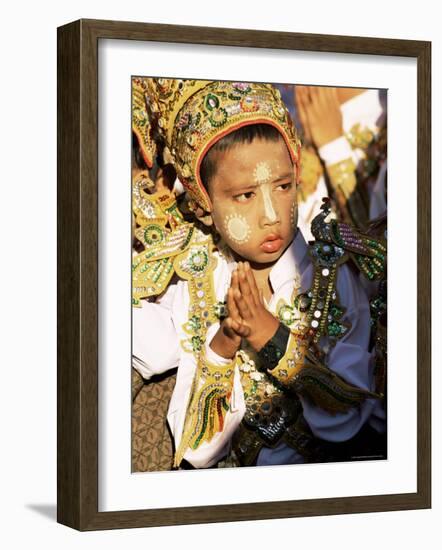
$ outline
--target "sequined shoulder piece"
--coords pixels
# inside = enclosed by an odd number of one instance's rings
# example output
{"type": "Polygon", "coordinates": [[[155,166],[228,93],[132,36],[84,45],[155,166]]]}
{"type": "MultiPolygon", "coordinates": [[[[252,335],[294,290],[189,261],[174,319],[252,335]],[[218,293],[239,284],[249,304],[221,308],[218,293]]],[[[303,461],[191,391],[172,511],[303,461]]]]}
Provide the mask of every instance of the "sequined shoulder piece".
{"type": "Polygon", "coordinates": [[[150,234],[145,239],[151,241],[151,245],[145,250],[133,258],[132,267],[133,305],[138,306],[140,299],[159,295],[166,289],[175,271],[174,266],[174,259],[188,249],[195,234],[195,227],[191,224],[186,223],[176,227],[173,231],[168,231],[164,226],[152,224],[146,227],[144,230],[150,234]]]}
{"type": "Polygon", "coordinates": [[[313,264],[313,280],[311,288],[307,291],[297,295],[294,299],[294,305],[304,316],[304,324],[307,336],[312,342],[317,343],[323,335],[328,335],[332,346],[348,332],[350,325],[342,320],[345,312],[345,308],[340,303],[336,286],[339,266],[350,258],[345,250],[335,244],[322,241],[315,241],[310,243],[309,253],[313,264]]]}
{"type": "Polygon", "coordinates": [[[335,250],[339,249],[346,253],[360,271],[370,280],[379,280],[385,276],[387,252],[386,240],[382,238],[366,234],[360,232],[351,225],[333,220],[333,219],[326,223],[326,219],[330,212],[330,202],[328,198],[324,198],[320,213],[313,220],[311,226],[311,231],[317,241],[321,241],[327,245],[333,246],[335,250]]]}

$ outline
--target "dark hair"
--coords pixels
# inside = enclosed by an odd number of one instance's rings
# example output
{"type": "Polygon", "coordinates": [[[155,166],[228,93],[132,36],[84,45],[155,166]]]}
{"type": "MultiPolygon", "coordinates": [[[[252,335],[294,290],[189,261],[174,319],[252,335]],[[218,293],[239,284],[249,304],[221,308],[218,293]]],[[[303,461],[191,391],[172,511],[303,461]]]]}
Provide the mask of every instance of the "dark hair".
{"type": "Polygon", "coordinates": [[[134,132],[132,132],[132,167],[144,170],[148,167],[142,155],[138,139],[134,132]]]}
{"type": "Polygon", "coordinates": [[[206,190],[208,190],[208,186],[210,181],[214,176],[216,172],[216,153],[224,152],[238,144],[251,143],[256,139],[260,139],[275,142],[283,138],[279,130],[270,124],[260,123],[254,124],[246,125],[228,134],[222,138],[212,146],[204,157],[200,167],[200,174],[201,180],[206,190]]]}

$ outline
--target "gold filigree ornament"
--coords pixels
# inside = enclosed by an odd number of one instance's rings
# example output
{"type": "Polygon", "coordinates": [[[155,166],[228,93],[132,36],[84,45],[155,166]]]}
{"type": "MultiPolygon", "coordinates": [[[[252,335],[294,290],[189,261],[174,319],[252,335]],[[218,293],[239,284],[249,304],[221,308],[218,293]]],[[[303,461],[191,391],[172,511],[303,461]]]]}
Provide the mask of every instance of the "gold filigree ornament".
{"type": "Polygon", "coordinates": [[[187,281],[190,301],[189,305],[188,320],[183,326],[185,333],[189,335],[188,339],[181,342],[183,349],[198,356],[204,346],[207,329],[218,320],[216,313],[216,297],[214,288],[213,273],[217,261],[213,253],[214,245],[211,238],[201,233],[193,241],[184,254],[176,258],[174,266],[179,277],[187,281]]]}
{"type": "Polygon", "coordinates": [[[210,442],[216,433],[223,430],[226,415],[229,409],[235,366],[233,361],[224,366],[210,364],[205,355],[206,334],[209,327],[218,320],[216,296],[214,287],[213,274],[217,261],[214,255],[214,245],[211,237],[196,238],[184,253],[177,257],[174,263],[177,274],[188,283],[190,301],[188,319],[183,328],[188,337],[180,343],[185,351],[194,355],[197,365],[187,407],[186,418],[180,443],[175,455],[174,466],[179,466],[188,448],[195,450],[205,442],[210,442]]]}
{"type": "Polygon", "coordinates": [[[215,434],[223,430],[226,415],[230,407],[230,399],[233,386],[234,372],[234,362],[221,366],[211,364],[204,355],[204,348],[198,356],[197,370],[193,382],[186,415],[186,419],[180,444],[176,452],[174,462],[175,467],[179,466],[188,448],[195,450],[204,442],[210,442],[215,434]]]}
{"type": "Polygon", "coordinates": [[[357,123],[352,126],[350,130],[345,134],[348,142],[353,149],[365,149],[371,144],[375,137],[376,133],[367,126],[363,126],[359,123],[357,123]]]}
{"type": "Polygon", "coordinates": [[[351,158],[349,158],[329,166],[328,171],[331,184],[336,189],[340,189],[344,197],[348,200],[354,192],[357,185],[356,170],[356,166],[354,162],[351,158]]]}
{"type": "Polygon", "coordinates": [[[279,130],[287,145],[291,157],[299,174],[300,151],[300,142],[288,111],[281,98],[280,92],[271,84],[154,78],[145,80],[150,104],[174,163],[178,176],[188,193],[190,198],[207,211],[211,211],[211,202],[200,177],[200,165],[209,148],[224,136],[245,125],[262,123],[271,125],[279,130]]]}
{"type": "Polygon", "coordinates": [[[165,291],[175,271],[174,262],[176,257],[189,247],[195,229],[192,224],[183,224],[172,231],[162,226],[153,224],[144,228],[146,235],[145,239],[152,239],[157,240],[159,244],[153,245],[133,258],[132,263],[132,306],[141,307],[140,300],[146,298],[159,295],[165,291]]]}
{"type": "Polygon", "coordinates": [[[134,235],[140,243],[144,245],[145,250],[132,259],[132,306],[140,307],[140,300],[161,294],[167,287],[175,271],[174,264],[175,257],[186,250],[195,234],[194,224],[185,223],[183,217],[178,208],[174,194],[168,191],[151,194],[145,192],[145,179],[135,181],[133,188],[133,212],[137,226],[134,230],[134,235]]]}
{"type": "Polygon", "coordinates": [[[140,77],[134,77],[132,80],[132,130],[137,138],[141,154],[148,168],[152,168],[157,149],[155,142],[152,136],[151,129],[146,100],[146,83],[148,79],[140,77]]]}

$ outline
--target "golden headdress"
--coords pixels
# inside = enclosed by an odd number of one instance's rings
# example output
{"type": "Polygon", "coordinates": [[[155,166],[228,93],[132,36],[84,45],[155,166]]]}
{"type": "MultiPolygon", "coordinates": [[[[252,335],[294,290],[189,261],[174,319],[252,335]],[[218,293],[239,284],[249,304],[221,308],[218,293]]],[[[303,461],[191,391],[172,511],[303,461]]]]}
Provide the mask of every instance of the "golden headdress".
{"type": "Polygon", "coordinates": [[[292,159],[299,173],[300,142],[288,111],[278,90],[270,84],[154,78],[145,80],[150,107],[156,118],[159,129],[170,152],[179,178],[192,200],[207,211],[211,211],[211,203],[200,177],[200,165],[209,148],[224,136],[245,125],[261,123],[268,124],[278,129],[285,141],[292,159]]]}

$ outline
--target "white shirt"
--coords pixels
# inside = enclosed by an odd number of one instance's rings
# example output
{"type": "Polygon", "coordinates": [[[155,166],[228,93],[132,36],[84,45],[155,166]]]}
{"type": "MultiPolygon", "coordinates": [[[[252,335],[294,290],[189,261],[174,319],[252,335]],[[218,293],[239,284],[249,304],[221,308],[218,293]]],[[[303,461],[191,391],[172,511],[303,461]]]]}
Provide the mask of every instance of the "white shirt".
{"type": "MultiPolygon", "coordinates": [[[[145,379],[178,366],[176,384],[169,406],[167,417],[177,449],[180,443],[191,386],[196,369],[196,361],[193,353],[184,350],[179,342],[188,338],[183,328],[188,319],[189,297],[187,282],[181,280],[170,286],[156,303],[144,301],[143,308],[133,308],[133,365],[145,379]]],[[[347,309],[342,320],[351,322],[351,328],[329,353],[328,366],[350,383],[361,388],[373,390],[373,357],[368,351],[370,332],[369,305],[364,291],[348,266],[344,265],[338,269],[337,288],[340,303],[347,309]]],[[[301,397],[305,418],[315,436],[330,441],[345,441],[354,436],[368,419],[380,430],[385,419],[383,411],[378,399],[367,399],[359,407],[332,416],[301,397]]],[[[276,315],[276,306],[281,298],[290,305],[295,276],[300,280],[301,292],[309,291],[313,278],[313,267],[308,254],[308,248],[302,234],[299,230],[296,237],[272,268],[269,277],[274,293],[268,305],[270,311],[276,315]]],[[[195,450],[188,450],[183,457],[197,468],[210,467],[228,453],[231,438],[240,423],[245,412],[245,404],[238,366],[235,371],[230,410],[226,414],[223,431],[216,434],[209,443],[204,442],[195,450]]],[[[214,283],[217,300],[224,302],[234,265],[216,252],[218,261],[214,274],[214,283]]],[[[209,344],[220,325],[216,322],[208,329],[205,346],[207,358],[212,363],[225,364],[229,361],[214,353],[209,344]]]]}

